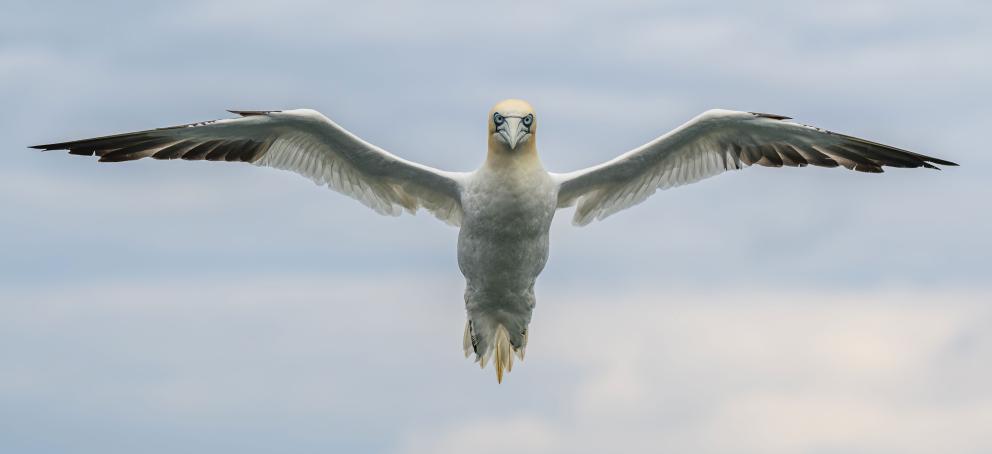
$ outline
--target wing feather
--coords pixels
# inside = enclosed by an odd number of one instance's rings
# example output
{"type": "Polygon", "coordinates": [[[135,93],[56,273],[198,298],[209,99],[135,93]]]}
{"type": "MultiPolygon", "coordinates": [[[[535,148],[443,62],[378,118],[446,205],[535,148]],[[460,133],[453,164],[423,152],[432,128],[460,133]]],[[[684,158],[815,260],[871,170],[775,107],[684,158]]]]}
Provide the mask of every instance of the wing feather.
{"type": "Polygon", "coordinates": [[[559,208],[578,204],[572,223],[584,225],[641,202],[657,191],[695,182],[728,171],[754,165],[771,167],[840,166],[861,172],[880,173],[883,166],[913,168],[918,167],[937,168],[935,164],[951,166],[955,163],[866,140],[788,121],[789,117],[779,115],[711,109],[671,132],[647,144],[600,165],[565,174],[552,174],[559,182],[559,208]]]}
{"type": "Polygon", "coordinates": [[[71,154],[98,156],[101,162],[117,162],[148,158],[244,162],[296,172],[315,182],[352,197],[379,213],[393,215],[425,208],[442,220],[454,225],[461,224],[460,188],[464,174],[442,171],[401,159],[360,139],[315,111],[306,109],[283,111],[232,111],[242,118],[218,120],[31,147],[42,150],[67,150],[71,154]]]}

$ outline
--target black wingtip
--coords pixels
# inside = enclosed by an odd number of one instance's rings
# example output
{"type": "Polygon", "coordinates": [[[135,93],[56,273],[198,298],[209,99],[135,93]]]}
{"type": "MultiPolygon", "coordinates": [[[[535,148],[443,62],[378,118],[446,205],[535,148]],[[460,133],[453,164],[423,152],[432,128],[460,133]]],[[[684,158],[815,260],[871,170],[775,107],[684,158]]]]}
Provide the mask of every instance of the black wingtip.
{"type": "Polygon", "coordinates": [[[781,115],[765,113],[757,112],[748,112],[758,117],[768,118],[776,120],[789,120],[793,118],[791,117],[781,115]]]}
{"type": "Polygon", "coordinates": [[[62,144],[44,144],[42,145],[36,145],[30,146],[27,148],[38,150],[47,151],[65,149],[67,148],[62,144]]]}
{"type": "Polygon", "coordinates": [[[243,117],[251,116],[266,115],[271,113],[282,112],[278,110],[227,110],[228,112],[239,115],[243,117]]]}
{"type": "Polygon", "coordinates": [[[959,166],[959,164],[953,162],[931,157],[925,156],[923,160],[922,167],[938,170],[943,170],[939,167],[936,165],[947,166],[959,166]]]}

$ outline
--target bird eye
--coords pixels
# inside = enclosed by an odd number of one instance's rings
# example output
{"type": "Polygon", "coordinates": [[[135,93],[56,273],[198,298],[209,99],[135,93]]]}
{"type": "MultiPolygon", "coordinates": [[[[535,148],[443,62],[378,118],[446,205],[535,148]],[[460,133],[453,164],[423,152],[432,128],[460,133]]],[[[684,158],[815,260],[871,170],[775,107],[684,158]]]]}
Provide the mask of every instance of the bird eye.
{"type": "Polygon", "coordinates": [[[533,114],[529,114],[523,118],[522,121],[523,125],[529,127],[533,122],[533,114]]]}
{"type": "Polygon", "coordinates": [[[500,113],[496,112],[498,113],[494,113],[494,115],[493,120],[495,125],[498,126],[503,124],[505,120],[503,116],[500,113]]]}

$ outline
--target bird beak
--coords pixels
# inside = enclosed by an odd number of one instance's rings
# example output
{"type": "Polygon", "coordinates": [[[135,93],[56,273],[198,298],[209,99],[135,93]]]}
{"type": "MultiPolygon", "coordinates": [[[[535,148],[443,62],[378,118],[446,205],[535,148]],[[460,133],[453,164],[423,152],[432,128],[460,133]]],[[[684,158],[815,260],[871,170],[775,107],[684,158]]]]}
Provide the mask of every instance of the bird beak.
{"type": "Polygon", "coordinates": [[[512,151],[520,143],[522,138],[528,134],[528,129],[522,125],[522,119],[518,118],[506,118],[504,125],[499,131],[499,133],[512,151]]]}

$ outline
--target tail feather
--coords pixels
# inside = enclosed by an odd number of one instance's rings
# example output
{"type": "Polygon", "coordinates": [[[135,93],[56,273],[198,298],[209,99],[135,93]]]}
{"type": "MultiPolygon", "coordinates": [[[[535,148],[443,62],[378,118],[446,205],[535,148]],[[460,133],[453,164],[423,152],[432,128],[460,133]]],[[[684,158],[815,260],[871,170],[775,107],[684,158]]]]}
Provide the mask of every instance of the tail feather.
{"type": "Polygon", "coordinates": [[[474,351],[474,343],[472,338],[471,325],[471,321],[466,321],[463,338],[463,349],[465,357],[468,358],[474,351]]]}
{"type": "Polygon", "coordinates": [[[484,334],[477,332],[470,320],[466,324],[463,339],[463,350],[467,358],[473,351],[476,356],[475,361],[479,363],[480,368],[485,368],[491,357],[495,368],[498,382],[502,382],[504,374],[512,371],[514,355],[520,360],[524,360],[527,337],[526,332],[522,333],[522,338],[518,339],[520,346],[514,347],[510,333],[504,325],[499,324],[484,334]]]}
{"type": "Polygon", "coordinates": [[[496,329],[494,340],[494,345],[495,355],[494,365],[496,369],[498,382],[501,383],[505,369],[509,373],[512,369],[513,356],[510,349],[512,349],[507,331],[503,325],[499,325],[496,329]]]}
{"type": "Polygon", "coordinates": [[[528,330],[524,330],[522,337],[522,341],[520,347],[513,351],[522,362],[524,360],[527,343],[528,338],[527,331],[528,330]]]}

